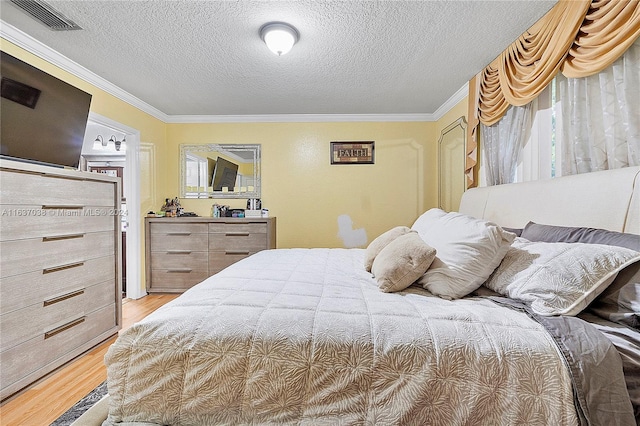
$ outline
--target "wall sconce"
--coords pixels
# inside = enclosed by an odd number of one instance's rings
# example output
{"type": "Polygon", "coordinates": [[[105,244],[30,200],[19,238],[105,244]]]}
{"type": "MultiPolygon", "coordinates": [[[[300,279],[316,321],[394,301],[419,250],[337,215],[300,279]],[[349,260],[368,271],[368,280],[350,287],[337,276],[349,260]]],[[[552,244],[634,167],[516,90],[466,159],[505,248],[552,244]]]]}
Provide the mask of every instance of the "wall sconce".
{"type": "Polygon", "coordinates": [[[108,142],[104,140],[102,136],[98,134],[93,144],[93,150],[106,150],[108,142]]]}
{"type": "Polygon", "coordinates": [[[280,22],[272,22],[262,26],[260,30],[260,36],[270,50],[279,56],[283,55],[289,52],[293,46],[299,39],[299,33],[294,27],[286,23],[280,22]]]}
{"type": "Polygon", "coordinates": [[[120,151],[126,151],[126,137],[123,137],[123,140],[119,141],[116,138],[113,134],[108,141],[105,141],[101,135],[97,135],[97,136],[93,144],[93,150],[104,151],[113,151],[111,150],[120,151]]]}
{"type": "Polygon", "coordinates": [[[124,136],[122,141],[118,141],[113,134],[109,140],[109,142],[113,142],[116,151],[126,151],[126,143],[125,138],[124,136]]]}
{"type": "Polygon", "coordinates": [[[126,151],[126,141],[124,136],[122,140],[123,141],[116,141],[115,143],[116,151],[126,151]]]}

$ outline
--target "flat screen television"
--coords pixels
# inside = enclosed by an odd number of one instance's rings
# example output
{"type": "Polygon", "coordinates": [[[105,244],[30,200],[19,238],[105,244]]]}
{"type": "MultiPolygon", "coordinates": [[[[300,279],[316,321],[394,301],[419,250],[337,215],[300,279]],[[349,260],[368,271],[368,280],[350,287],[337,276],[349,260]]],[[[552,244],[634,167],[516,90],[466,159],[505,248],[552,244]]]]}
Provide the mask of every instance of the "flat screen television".
{"type": "Polygon", "coordinates": [[[214,191],[221,191],[223,187],[227,187],[232,192],[234,189],[237,176],[238,165],[221,157],[217,157],[212,180],[212,186],[214,191]]]}
{"type": "Polygon", "coordinates": [[[63,167],[78,168],[79,164],[92,96],[85,92],[4,52],[1,52],[0,65],[1,84],[0,111],[0,156],[18,160],[63,167]]]}

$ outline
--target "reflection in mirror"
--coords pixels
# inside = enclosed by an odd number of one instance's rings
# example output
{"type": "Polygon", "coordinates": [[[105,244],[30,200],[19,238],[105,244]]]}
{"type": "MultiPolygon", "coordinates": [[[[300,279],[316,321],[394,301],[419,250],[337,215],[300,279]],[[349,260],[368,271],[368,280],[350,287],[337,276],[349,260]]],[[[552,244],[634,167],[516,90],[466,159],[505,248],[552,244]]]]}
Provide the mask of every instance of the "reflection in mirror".
{"type": "Polygon", "coordinates": [[[461,117],[444,129],[441,134],[438,145],[439,193],[439,208],[448,212],[459,210],[460,201],[465,189],[466,178],[465,174],[466,162],[466,133],[467,123],[464,117],[461,117]]]}
{"type": "Polygon", "coordinates": [[[185,198],[260,198],[260,144],[203,144],[201,145],[180,145],[181,173],[180,197],[185,198]]]}

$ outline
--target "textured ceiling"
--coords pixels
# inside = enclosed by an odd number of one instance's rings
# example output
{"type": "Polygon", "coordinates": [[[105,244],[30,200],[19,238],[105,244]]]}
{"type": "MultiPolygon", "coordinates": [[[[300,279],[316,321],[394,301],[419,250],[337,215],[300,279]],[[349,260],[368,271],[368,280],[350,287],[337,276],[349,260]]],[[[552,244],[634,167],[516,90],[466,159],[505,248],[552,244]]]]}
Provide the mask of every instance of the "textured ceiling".
{"type": "Polygon", "coordinates": [[[48,2],[82,27],[81,31],[56,32],[50,30],[6,0],[1,0],[1,19],[167,115],[341,114],[432,114],[516,38],[550,9],[556,1],[310,1],[194,1],[172,0],[130,1],[117,0],[53,1],[48,2]],[[269,51],[259,37],[259,28],[269,21],[286,21],[300,31],[300,40],[286,56],[278,57],[269,51]]]}

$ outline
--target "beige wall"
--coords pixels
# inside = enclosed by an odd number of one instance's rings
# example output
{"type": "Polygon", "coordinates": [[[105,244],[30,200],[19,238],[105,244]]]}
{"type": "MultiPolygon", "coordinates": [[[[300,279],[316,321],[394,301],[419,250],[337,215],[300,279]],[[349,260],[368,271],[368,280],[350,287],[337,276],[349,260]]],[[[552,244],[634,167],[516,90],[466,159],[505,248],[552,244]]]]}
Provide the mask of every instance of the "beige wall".
{"type": "MultiPolygon", "coordinates": [[[[262,150],[262,207],[269,209],[269,215],[278,217],[277,247],[343,247],[347,245],[339,235],[338,217],[346,215],[351,219],[354,229],[364,230],[368,242],[393,226],[410,225],[421,212],[437,203],[436,169],[436,123],[418,122],[404,123],[299,123],[167,124],[167,142],[158,156],[176,160],[166,164],[162,198],[176,196],[179,191],[179,145],[203,143],[259,143],[262,150]],[[375,140],[375,165],[330,165],[330,141],[364,141],[375,140]]],[[[184,199],[182,203],[184,208],[202,215],[209,215],[211,206],[214,202],[240,208],[244,207],[245,200],[208,199],[204,200],[184,199]]],[[[345,234],[348,243],[352,238],[345,234]]]]}
{"type": "Polygon", "coordinates": [[[462,116],[464,116],[466,121],[468,122],[467,118],[468,112],[468,97],[466,97],[453,107],[439,119],[436,123],[436,137],[439,138],[442,130],[462,116]]]}

